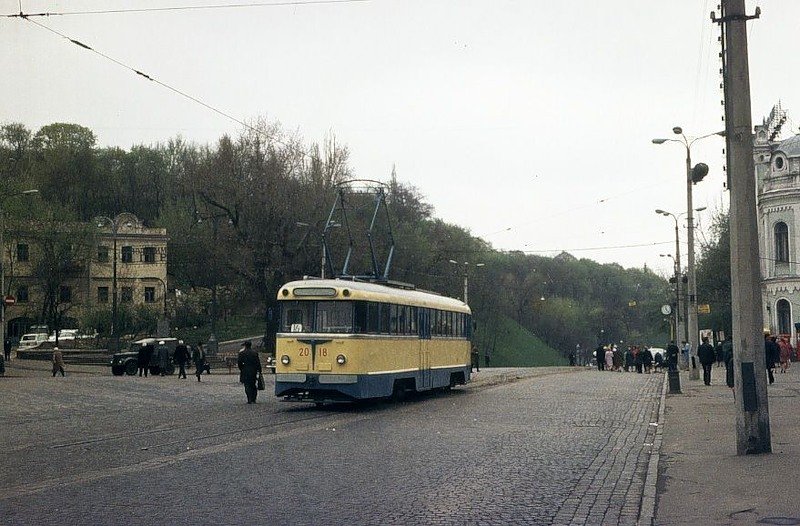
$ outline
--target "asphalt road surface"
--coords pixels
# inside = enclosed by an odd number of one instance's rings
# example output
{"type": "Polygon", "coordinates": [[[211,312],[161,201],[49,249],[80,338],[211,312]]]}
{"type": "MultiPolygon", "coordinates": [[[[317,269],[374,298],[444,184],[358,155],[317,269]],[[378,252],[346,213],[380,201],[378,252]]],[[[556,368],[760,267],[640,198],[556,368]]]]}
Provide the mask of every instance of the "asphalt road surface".
{"type": "Polygon", "coordinates": [[[492,386],[475,385],[445,393],[420,396],[402,404],[380,403],[318,407],[281,402],[271,395],[271,376],[256,405],[248,405],[235,375],[203,376],[203,382],[166,377],[147,378],[80,375],[52,378],[45,374],[0,379],[0,464],[0,524],[271,524],[633,524],[637,522],[657,416],[663,376],[583,371],[554,373],[492,386]]]}

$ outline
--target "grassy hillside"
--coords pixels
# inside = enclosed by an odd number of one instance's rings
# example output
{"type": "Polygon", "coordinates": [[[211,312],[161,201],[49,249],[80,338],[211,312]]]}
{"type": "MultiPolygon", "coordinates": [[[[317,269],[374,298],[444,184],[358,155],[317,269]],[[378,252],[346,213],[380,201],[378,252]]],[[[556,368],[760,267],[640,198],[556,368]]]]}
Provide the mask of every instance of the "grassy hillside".
{"type": "Polygon", "coordinates": [[[555,350],[549,347],[537,337],[522,327],[513,320],[504,316],[496,316],[494,322],[490,323],[479,319],[474,341],[479,348],[482,366],[484,354],[488,350],[491,355],[491,367],[522,367],[567,365],[567,360],[555,350]]]}

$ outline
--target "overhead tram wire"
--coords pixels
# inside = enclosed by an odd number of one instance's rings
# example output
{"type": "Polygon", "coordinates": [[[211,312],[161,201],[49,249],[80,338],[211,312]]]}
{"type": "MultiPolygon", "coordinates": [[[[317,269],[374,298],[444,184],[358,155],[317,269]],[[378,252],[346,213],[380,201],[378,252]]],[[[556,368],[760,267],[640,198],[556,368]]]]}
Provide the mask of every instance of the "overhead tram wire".
{"type": "Polygon", "coordinates": [[[576,210],[580,210],[595,206],[600,204],[604,204],[611,200],[627,195],[641,191],[668,184],[668,180],[654,184],[640,187],[604,197],[595,201],[588,202],[582,205],[571,206],[568,208],[556,213],[551,213],[520,223],[478,236],[482,238],[493,236],[500,233],[510,231],[515,228],[531,224],[541,219],[547,218],[548,219],[574,213],[576,210]]]}
{"type": "Polygon", "coordinates": [[[306,151],[298,149],[290,144],[267,134],[255,127],[195,97],[157,79],[124,63],[54,29],[29,18],[26,16],[21,17],[26,21],[61,37],[67,40],[75,45],[98,55],[136,74],[210,110],[234,122],[255,133],[273,141],[282,146],[311,160],[319,161],[320,160],[306,151]]]}
{"type": "Polygon", "coordinates": [[[274,2],[263,2],[188,6],[179,6],[148,8],[93,10],[75,11],[55,12],[23,13],[20,0],[20,13],[3,15],[9,18],[45,17],[56,16],[90,15],[105,14],[118,14],[199,10],[224,9],[267,7],[278,7],[312,5],[321,5],[371,2],[371,0],[311,0],[305,1],[293,0],[274,2]]]}

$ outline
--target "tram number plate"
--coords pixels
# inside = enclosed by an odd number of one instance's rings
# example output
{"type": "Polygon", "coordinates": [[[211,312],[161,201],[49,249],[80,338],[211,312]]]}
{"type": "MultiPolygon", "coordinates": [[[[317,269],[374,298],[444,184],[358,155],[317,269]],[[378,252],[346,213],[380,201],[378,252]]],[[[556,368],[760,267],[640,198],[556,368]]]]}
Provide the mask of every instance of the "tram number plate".
{"type": "MultiPolygon", "coordinates": [[[[299,350],[299,357],[306,357],[310,356],[311,352],[311,347],[301,347],[299,350]]],[[[317,355],[323,357],[328,357],[328,350],[325,346],[317,349],[317,355]]]]}

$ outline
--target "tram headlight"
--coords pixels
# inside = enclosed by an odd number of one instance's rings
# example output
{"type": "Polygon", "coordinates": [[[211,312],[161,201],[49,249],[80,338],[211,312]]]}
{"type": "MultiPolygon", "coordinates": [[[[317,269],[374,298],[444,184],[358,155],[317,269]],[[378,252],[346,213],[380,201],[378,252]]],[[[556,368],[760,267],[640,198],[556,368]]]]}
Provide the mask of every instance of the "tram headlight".
{"type": "Polygon", "coordinates": [[[346,358],[343,354],[339,354],[336,359],[336,362],[340,365],[344,365],[346,362],[346,358]]]}
{"type": "Polygon", "coordinates": [[[290,363],[290,359],[288,355],[282,355],[281,358],[281,362],[283,365],[287,365],[290,363]]]}

